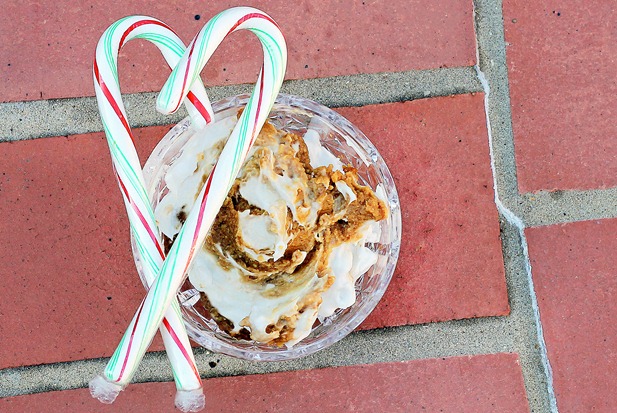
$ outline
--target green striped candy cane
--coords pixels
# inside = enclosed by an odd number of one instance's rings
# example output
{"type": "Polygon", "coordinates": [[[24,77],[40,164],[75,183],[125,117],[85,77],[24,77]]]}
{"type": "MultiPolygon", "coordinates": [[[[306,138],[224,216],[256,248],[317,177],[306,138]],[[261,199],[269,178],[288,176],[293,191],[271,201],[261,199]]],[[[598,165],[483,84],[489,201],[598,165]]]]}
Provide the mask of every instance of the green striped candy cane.
{"type": "Polygon", "coordinates": [[[253,142],[266,120],[283,81],[287,58],[286,44],[283,36],[275,22],[266,14],[254,8],[240,7],[226,10],[212,18],[193,40],[161,90],[156,107],[165,114],[176,110],[198,78],[200,72],[214,51],[227,35],[238,30],[251,30],[261,41],[264,54],[264,62],[255,87],[247,105],[198,197],[164,262],[160,272],[135,314],[105,371],[105,376],[111,380],[130,380],[164,316],[165,312],[172,302],[184,279],[196,252],[201,246],[230,188],[242,165],[253,142]]]}
{"type": "MultiPolygon", "coordinates": [[[[97,46],[93,67],[95,89],[100,112],[111,154],[114,169],[125,203],[132,233],[142,266],[147,290],[155,280],[163,264],[165,257],[150,201],[146,193],[143,176],[121,96],[117,70],[118,52],[127,41],[138,38],[150,41],[159,48],[170,67],[175,67],[184,53],[185,45],[167,25],[156,19],[144,16],[132,16],[118,20],[105,31],[97,46]]],[[[159,327],[171,365],[177,388],[176,406],[184,411],[197,411],[204,407],[205,401],[201,381],[177,301],[172,299],[172,304],[166,312],[159,327]]],[[[212,121],[212,109],[202,82],[194,82],[184,101],[195,126],[200,127],[212,121]]],[[[92,395],[105,403],[111,403],[128,382],[122,374],[109,374],[98,376],[90,384],[92,395]]],[[[112,362],[118,360],[114,355],[112,362]]]]}

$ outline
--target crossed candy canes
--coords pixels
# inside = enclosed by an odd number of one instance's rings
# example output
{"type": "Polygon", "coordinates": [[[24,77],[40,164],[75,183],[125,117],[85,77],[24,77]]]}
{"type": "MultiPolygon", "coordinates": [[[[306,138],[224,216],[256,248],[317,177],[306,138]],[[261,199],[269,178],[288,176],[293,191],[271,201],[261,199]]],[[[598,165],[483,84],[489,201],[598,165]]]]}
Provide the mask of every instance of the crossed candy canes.
{"type": "Polygon", "coordinates": [[[95,89],[100,113],[110,150],[114,170],[125,204],[134,241],[142,263],[147,292],[103,373],[89,382],[92,396],[105,403],[112,403],[118,394],[130,381],[158,329],[161,333],[172,367],[177,389],[176,406],[183,411],[199,411],[205,406],[202,385],[177,301],[175,297],[198,249],[202,244],[255,139],[266,120],[283,81],[287,58],[286,42],[278,26],[268,15],[254,8],[240,7],[226,10],[213,17],[201,30],[187,48],[171,28],[159,20],[144,16],[132,16],[117,21],[104,32],[97,46],[93,69],[95,89]],[[201,128],[214,120],[214,115],[199,74],[221,42],[233,31],[248,29],[260,39],[264,54],[264,61],[254,90],[223,150],[169,252],[165,257],[139,160],[121,96],[117,72],[117,57],[122,46],[131,39],[140,38],[154,43],[162,53],[172,71],[157,99],[157,110],[166,114],[174,113],[184,101],[195,128],[201,128]]]}

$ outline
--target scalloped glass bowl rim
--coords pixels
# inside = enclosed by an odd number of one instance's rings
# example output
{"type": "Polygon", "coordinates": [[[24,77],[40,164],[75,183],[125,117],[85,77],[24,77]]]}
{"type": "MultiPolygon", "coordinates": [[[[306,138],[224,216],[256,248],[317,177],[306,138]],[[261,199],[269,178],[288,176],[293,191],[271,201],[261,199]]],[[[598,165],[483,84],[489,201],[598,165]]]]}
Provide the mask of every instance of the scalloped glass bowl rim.
{"type": "MultiPolygon", "coordinates": [[[[309,342],[301,341],[291,348],[266,346],[245,341],[218,337],[213,330],[205,331],[206,326],[195,321],[191,315],[181,306],[188,334],[196,342],[211,351],[247,360],[270,361],[283,361],[309,355],[332,345],[351,333],[373,310],[383,295],[392,277],[397,260],[400,247],[401,221],[400,204],[394,181],[383,159],[369,139],[356,127],[340,114],[318,103],[304,98],[279,93],[270,116],[278,111],[290,110],[303,112],[312,117],[317,117],[333,130],[346,139],[347,143],[353,142],[370,155],[372,163],[377,169],[386,194],[390,209],[389,228],[388,256],[382,272],[372,275],[379,277],[378,287],[367,297],[360,302],[356,301],[346,312],[352,313],[344,323],[337,323],[337,318],[326,326],[322,336],[309,342]]],[[[157,183],[152,180],[161,173],[162,158],[168,151],[177,138],[190,128],[191,122],[188,117],[182,120],[163,137],[145,163],[144,174],[148,194],[152,195],[157,183]]],[[[230,109],[238,109],[244,107],[250,95],[242,94],[217,101],[212,104],[215,115],[230,109]]],[[[141,275],[139,256],[132,239],[132,245],[136,264],[141,275]]]]}

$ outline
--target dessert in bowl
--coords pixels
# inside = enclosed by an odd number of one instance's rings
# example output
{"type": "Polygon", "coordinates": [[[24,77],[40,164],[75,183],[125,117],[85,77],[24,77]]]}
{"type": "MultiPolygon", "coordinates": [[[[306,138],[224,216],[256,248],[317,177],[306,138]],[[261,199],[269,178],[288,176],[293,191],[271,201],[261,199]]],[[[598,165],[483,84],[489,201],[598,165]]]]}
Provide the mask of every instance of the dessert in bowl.
{"type": "MultiPolygon", "coordinates": [[[[347,335],[367,317],[382,296],[392,276],[400,244],[400,208],[393,180],[383,160],[371,142],[355,127],[336,112],[309,100],[280,94],[267,122],[256,139],[201,249],[197,254],[178,297],[189,334],[196,342],[210,350],[246,359],[276,361],[304,356],[329,346],[347,335]]],[[[188,118],[179,123],[161,140],[144,167],[146,186],[154,208],[157,223],[168,250],[215,163],[248,98],[242,95],[213,103],[215,121],[201,130],[194,130],[188,118]]],[[[138,269],[141,273],[139,251],[134,251],[138,269]]]]}

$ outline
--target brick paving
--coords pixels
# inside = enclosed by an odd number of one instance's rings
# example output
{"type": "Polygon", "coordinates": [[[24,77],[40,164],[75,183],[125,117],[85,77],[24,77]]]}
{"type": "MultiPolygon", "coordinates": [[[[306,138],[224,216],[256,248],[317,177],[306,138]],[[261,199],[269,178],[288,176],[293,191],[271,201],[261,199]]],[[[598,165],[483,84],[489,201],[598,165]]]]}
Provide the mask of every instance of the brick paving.
{"type": "MultiPolygon", "coordinates": [[[[291,52],[287,79],[296,79],[295,90],[329,99],[328,84],[319,81],[336,75],[338,100],[358,106],[336,108],[369,136],[391,167],[401,199],[403,219],[402,248],[396,274],[382,302],[359,330],[330,349],[301,360],[279,364],[263,364],[238,361],[197,349],[197,357],[211,412],[238,409],[258,411],[611,412],[617,409],[613,389],[617,382],[614,238],[617,213],[611,215],[617,163],[613,115],[615,104],[615,6],[610,1],[541,3],[484,0],[422,3],[421,1],[354,1],[351,6],[325,2],[301,2],[290,11],[287,1],[251,2],[274,16],[285,32],[291,52]],[[426,91],[407,98],[379,92],[394,74],[404,83],[427,78],[426,91]],[[457,87],[458,67],[469,68],[477,63],[479,78],[489,85],[481,94],[467,82],[457,87]],[[447,85],[447,96],[439,97],[440,85],[447,85]]],[[[137,381],[157,381],[130,385],[113,406],[102,406],[87,395],[87,380],[106,362],[143,294],[131,258],[126,216],[112,173],[103,133],[74,134],[72,125],[46,139],[45,117],[72,113],[93,92],[90,66],[95,43],[106,25],[130,13],[151,14],[171,24],[186,41],[216,12],[234,4],[217,0],[204,5],[149,4],[135,0],[116,5],[60,1],[49,7],[28,0],[4,6],[6,17],[0,27],[0,114],[22,104],[28,119],[43,119],[24,136],[0,136],[0,235],[5,241],[0,252],[0,411],[87,411],[106,412],[173,411],[173,379],[157,338],[137,381]],[[55,98],[46,106],[30,101],[55,98]]],[[[147,93],[159,89],[168,72],[152,48],[134,41],[121,53],[121,83],[137,106],[153,102],[147,93]]],[[[207,85],[230,85],[252,82],[260,55],[249,35],[229,41],[203,73],[207,85]],[[241,65],[234,62],[238,54],[247,57],[241,65]]],[[[169,126],[153,126],[150,116],[138,111],[129,120],[147,127],[135,129],[139,151],[144,159],[169,126]]]]}
{"type": "MultiPolygon", "coordinates": [[[[422,360],[356,366],[211,379],[205,382],[204,391],[210,396],[205,412],[227,412],[231,410],[266,412],[322,412],[327,413],[355,411],[361,412],[380,411],[396,412],[425,411],[468,413],[496,412],[525,413],[529,411],[524,394],[524,387],[517,357],[511,353],[481,356],[422,360]]],[[[64,391],[0,399],[0,408],[4,413],[62,411],[68,413],[87,412],[173,412],[174,385],[170,383],[148,383],[132,385],[113,406],[106,406],[91,398],[86,389],[64,391]]]]}

